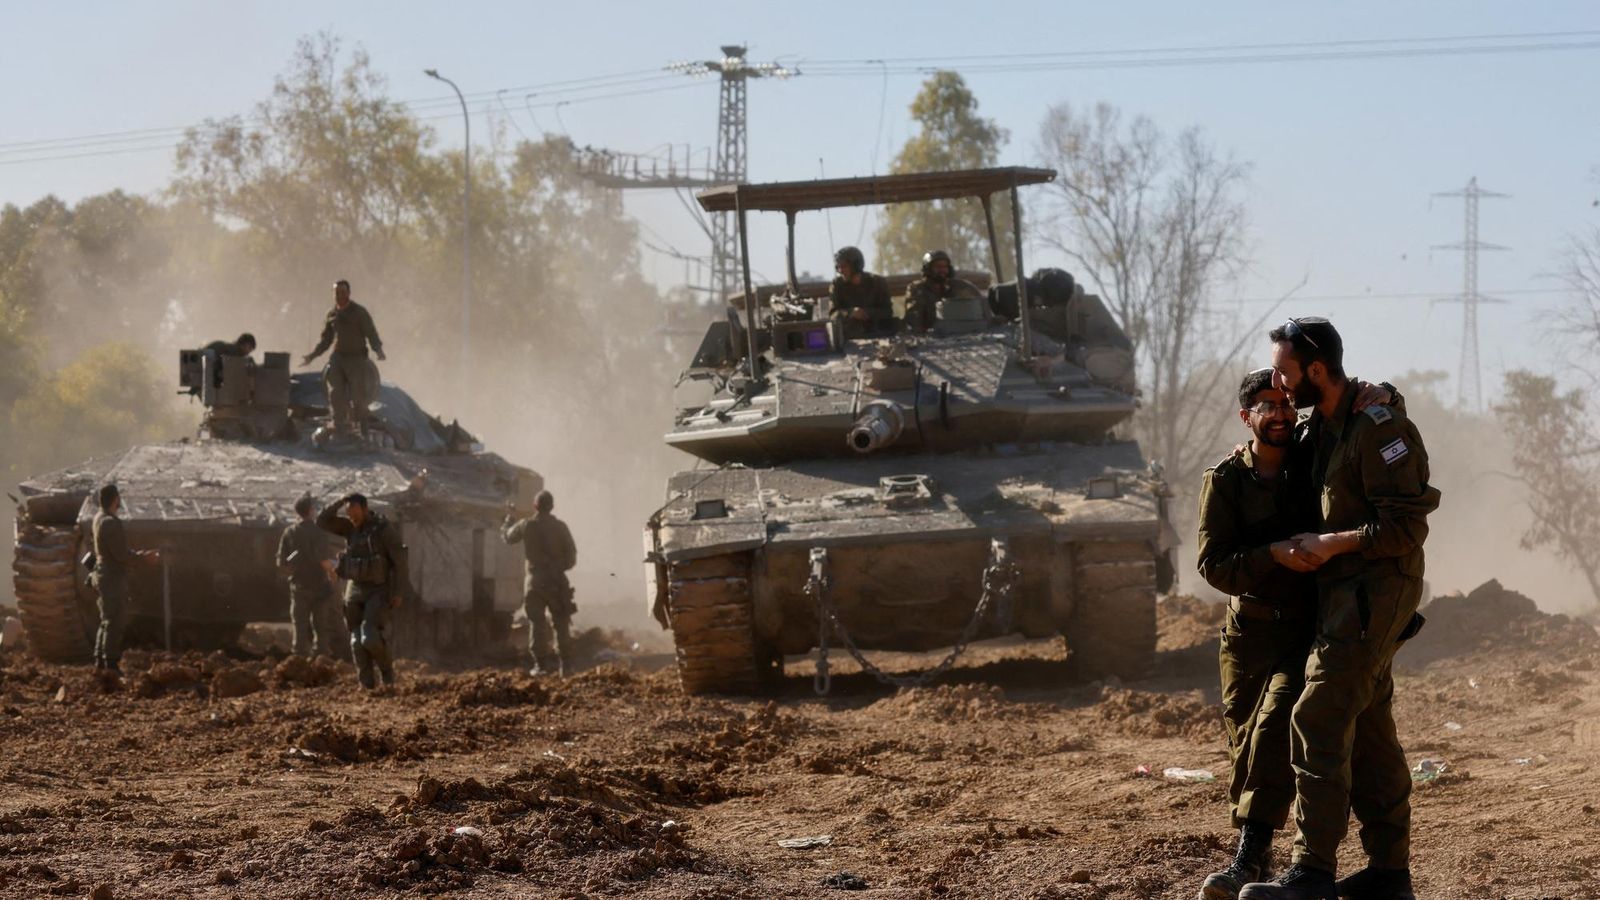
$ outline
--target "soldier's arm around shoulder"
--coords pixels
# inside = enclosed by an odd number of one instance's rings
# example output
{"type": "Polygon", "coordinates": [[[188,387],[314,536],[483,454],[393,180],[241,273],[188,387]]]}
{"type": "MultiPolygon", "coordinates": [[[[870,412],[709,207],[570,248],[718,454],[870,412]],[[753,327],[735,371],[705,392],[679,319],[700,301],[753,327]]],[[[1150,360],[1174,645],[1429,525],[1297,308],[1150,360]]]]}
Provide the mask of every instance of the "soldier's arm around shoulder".
{"type": "Polygon", "coordinates": [[[1199,529],[1197,545],[1197,570],[1208,583],[1218,590],[1231,595],[1246,594],[1276,567],[1269,545],[1250,546],[1245,543],[1239,498],[1242,474],[1231,457],[1203,473],[1199,505],[1199,529]]]}
{"type": "Polygon", "coordinates": [[[1428,535],[1427,515],[1439,507],[1441,493],[1429,483],[1430,472],[1427,452],[1415,424],[1391,407],[1376,407],[1362,412],[1374,421],[1359,434],[1357,453],[1364,494],[1375,516],[1358,529],[1362,555],[1369,559],[1402,556],[1420,547],[1428,535]]]}

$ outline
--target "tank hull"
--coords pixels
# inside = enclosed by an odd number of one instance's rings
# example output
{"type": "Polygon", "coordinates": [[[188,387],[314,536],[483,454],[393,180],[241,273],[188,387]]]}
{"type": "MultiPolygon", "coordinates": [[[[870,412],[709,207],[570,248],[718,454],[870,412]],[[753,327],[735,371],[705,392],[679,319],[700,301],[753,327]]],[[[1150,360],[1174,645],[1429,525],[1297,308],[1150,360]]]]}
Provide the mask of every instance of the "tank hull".
{"type": "Polygon", "coordinates": [[[977,637],[1065,635],[1080,675],[1138,677],[1154,650],[1154,605],[1162,574],[1160,565],[1172,542],[1159,485],[1144,474],[1136,444],[1121,442],[1096,445],[1052,445],[983,454],[885,456],[854,460],[809,460],[782,467],[684,472],[672,478],[669,498],[647,537],[651,553],[651,605],[672,624],[681,652],[696,641],[697,616],[674,622],[674,592],[714,571],[722,579],[723,609],[739,594],[748,608],[750,678],[723,686],[684,682],[692,690],[740,689],[763,672],[772,658],[809,652],[819,645],[818,600],[807,591],[813,549],[826,551],[831,602],[854,644],[863,649],[918,651],[953,645],[965,634],[978,603],[993,540],[1003,540],[1019,575],[1005,616],[989,616],[977,625],[977,637]]]}

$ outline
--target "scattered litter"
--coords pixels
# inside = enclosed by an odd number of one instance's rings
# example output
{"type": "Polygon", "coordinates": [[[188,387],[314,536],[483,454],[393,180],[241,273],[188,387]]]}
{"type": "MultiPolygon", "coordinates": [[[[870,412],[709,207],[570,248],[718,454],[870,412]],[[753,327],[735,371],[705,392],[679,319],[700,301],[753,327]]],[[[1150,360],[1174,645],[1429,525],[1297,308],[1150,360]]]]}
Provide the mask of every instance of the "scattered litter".
{"type": "Polygon", "coordinates": [[[67,689],[65,683],[58,688],[58,689],[53,698],[55,703],[64,703],[67,696],[67,689]]]}
{"type": "Polygon", "coordinates": [[[1152,772],[1148,766],[1141,764],[1131,773],[1136,777],[1152,777],[1152,772]]]}
{"type": "Polygon", "coordinates": [[[558,761],[565,761],[565,757],[553,751],[546,749],[543,754],[544,757],[558,761]]]}
{"type": "Polygon", "coordinates": [[[1446,721],[1443,726],[1446,730],[1453,731],[1458,731],[1462,730],[1464,726],[1457,722],[1451,721],[1446,721]]]}
{"type": "Polygon", "coordinates": [[[322,760],[324,755],[315,751],[308,750],[300,747],[292,747],[282,753],[281,757],[286,760],[300,759],[312,762],[317,762],[322,760]]]}
{"type": "Polygon", "coordinates": [[[1168,779],[1187,782],[1200,783],[1212,782],[1216,780],[1214,775],[1210,770],[1202,769],[1189,769],[1178,767],[1169,767],[1164,769],[1162,775],[1168,779]]]}
{"type": "Polygon", "coordinates": [[[1468,681],[1469,687],[1475,690],[1481,688],[1481,681],[1475,677],[1471,677],[1468,681]]]}
{"type": "Polygon", "coordinates": [[[821,880],[822,886],[840,890],[866,890],[869,886],[867,881],[863,878],[847,871],[842,871],[821,880]]]}
{"type": "Polygon", "coordinates": [[[818,835],[805,837],[781,839],[777,842],[779,846],[786,849],[803,850],[829,846],[832,842],[832,835],[818,835]]]}
{"type": "Polygon", "coordinates": [[[1548,758],[1543,754],[1539,754],[1533,757],[1514,758],[1510,761],[1514,764],[1521,766],[1542,765],[1548,762],[1548,758]]]}
{"type": "Polygon", "coordinates": [[[1427,782],[1435,780],[1447,770],[1449,764],[1445,760],[1434,758],[1426,758],[1421,760],[1412,769],[1412,781],[1417,782],[1427,782]]]}
{"type": "Polygon", "coordinates": [[[483,833],[480,829],[470,826],[460,826],[453,830],[454,835],[482,838],[483,833]]]}

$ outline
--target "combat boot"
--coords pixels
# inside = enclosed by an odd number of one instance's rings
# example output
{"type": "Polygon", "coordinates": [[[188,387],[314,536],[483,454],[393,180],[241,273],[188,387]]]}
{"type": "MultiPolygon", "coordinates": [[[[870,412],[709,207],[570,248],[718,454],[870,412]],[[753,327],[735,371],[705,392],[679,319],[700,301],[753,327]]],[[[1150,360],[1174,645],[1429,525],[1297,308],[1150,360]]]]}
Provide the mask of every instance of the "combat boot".
{"type": "Polygon", "coordinates": [[[1340,900],[1415,900],[1409,869],[1382,869],[1369,866],[1342,879],[1337,884],[1337,893],[1340,900]]]}
{"type": "Polygon", "coordinates": [[[1335,881],[1332,873],[1313,867],[1295,864],[1273,882],[1246,884],[1239,893],[1239,900],[1339,900],[1335,881]]]}
{"type": "Polygon", "coordinates": [[[1273,831],[1266,823],[1246,821],[1241,828],[1235,857],[1228,867],[1209,876],[1205,881],[1199,894],[1199,900],[1237,900],[1240,891],[1244,885],[1263,881],[1272,877],[1270,858],[1270,847],[1273,831]]]}
{"type": "Polygon", "coordinates": [[[380,669],[382,684],[387,687],[392,687],[395,685],[396,677],[392,667],[383,667],[380,669]]]}

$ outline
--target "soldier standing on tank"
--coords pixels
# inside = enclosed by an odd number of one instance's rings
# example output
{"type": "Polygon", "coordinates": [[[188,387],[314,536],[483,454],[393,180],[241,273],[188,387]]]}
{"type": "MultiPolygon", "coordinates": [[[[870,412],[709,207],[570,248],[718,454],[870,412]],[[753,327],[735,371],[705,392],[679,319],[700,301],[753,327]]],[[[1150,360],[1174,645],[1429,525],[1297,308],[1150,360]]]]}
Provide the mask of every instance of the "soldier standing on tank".
{"type": "Polygon", "coordinates": [[[277,567],[288,575],[290,595],[290,615],[294,630],[293,653],[308,657],[318,653],[331,657],[348,659],[348,653],[339,637],[338,612],[335,605],[334,580],[323,564],[332,560],[327,537],[314,520],[315,501],[307,494],[296,501],[294,508],[301,520],[286,528],[281,535],[276,554],[277,567]]]}
{"type": "Polygon", "coordinates": [[[379,361],[387,359],[369,310],[351,299],[350,282],[341,279],[334,284],[334,306],[327,314],[321,338],[315,348],[301,360],[301,365],[308,365],[331,347],[332,353],[323,374],[335,431],[347,433],[364,426],[367,408],[377,388],[376,368],[368,358],[369,347],[379,361]]]}
{"type": "Polygon", "coordinates": [[[535,497],[535,515],[518,520],[509,507],[503,527],[503,538],[507,544],[522,543],[525,556],[525,613],[530,624],[529,651],[535,663],[530,673],[536,676],[555,670],[563,677],[569,675],[573,662],[570,643],[570,621],[575,609],[572,590],[566,574],[576,564],[576,549],[568,526],[553,515],[553,495],[548,491],[542,491],[535,497]],[[555,635],[557,664],[552,665],[551,630],[553,622],[555,635]]]}
{"type": "Polygon", "coordinates": [[[1342,338],[1325,318],[1291,319],[1272,332],[1274,381],[1299,408],[1314,410],[1299,439],[1311,457],[1310,488],[1320,503],[1319,528],[1294,536],[1298,549],[1321,562],[1317,572],[1318,604],[1315,639],[1306,668],[1306,686],[1293,711],[1291,757],[1296,776],[1296,835],[1291,868],[1274,882],[1246,885],[1240,900],[1335,900],[1339,898],[1414,899],[1409,868],[1411,779],[1393,719],[1393,657],[1400,644],[1419,629],[1427,516],[1439,506],[1440,492],[1429,484],[1428,458],[1417,428],[1397,409],[1382,406],[1351,411],[1356,386],[1342,368],[1342,338]],[[1336,883],[1338,846],[1346,833],[1351,811],[1361,823],[1360,836],[1368,866],[1336,883]]]}
{"type": "Polygon", "coordinates": [[[97,592],[100,619],[94,646],[95,669],[118,672],[129,597],[130,568],[137,560],[149,563],[159,562],[160,554],[157,550],[130,550],[122,521],[117,515],[121,507],[120,491],[113,483],[100,487],[98,495],[99,511],[93,520],[92,541],[95,560],[91,580],[97,592]]]}
{"type": "Polygon", "coordinates": [[[904,318],[909,329],[923,333],[934,327],[937,321],[937,309],[939,301],[947,299],[973,299],[986,300],[984,294],[972,283],[956,276],[950,255],[945,250],[933,250],[924,254],[922,265],[922,279],[912,282],[907,289],[904,318]]]}
{"type": "Polygon", "coordinates": [[[1316,521],[1302,493],[1294,490],[1289,471],[1296,416],[1295,407],[1273,383],[1269,367],[1246,374],[1239,388],[1239,416],[1252,436],[1247,445],[1204,473],[1199,503],[1198,571],[1212,587],[1231,595],[1220,644],[1221,689],[1232,771],[1229,792],[1231,822],[1240,833],[1234,862],[1205,879],[1199,900],[1235,900],[1242,886],[1271,876],[1271,846],[1274,831],[1284,827],[1296,791],[1290,762],[1290,713],[1301,692],[1316,617],[1314,565],[1290,538],[1316,521]]]}
{"type": "Polygon", "coordinates": [[[887,282],[883,277],[864,271],[864,254],[855,246],[846,246],[837,251],[834,257],[836,276],[829,288],[830,316],[844,323],[845,338],[852,339],[890,333],[895,330],[895,316],[887,282]]]}
{"type": "Polygon", "coordinates": [[[390,609],[398,608],[410,589],[407,550],[396,527],[384,517],[369,510],[367,498],[352,492],[326,508],[317,516],[316,523],[323,530],[345,538],[346,546],[337,563],[337,574],[347,580],[344,602],[345,621],[351,633],[351,646],[361,686],[371,690],[375,685],[373,666],[378,668],[385,686],[394,685],[393,661],[388,637],[390,609]]]}

